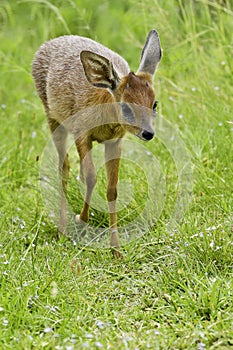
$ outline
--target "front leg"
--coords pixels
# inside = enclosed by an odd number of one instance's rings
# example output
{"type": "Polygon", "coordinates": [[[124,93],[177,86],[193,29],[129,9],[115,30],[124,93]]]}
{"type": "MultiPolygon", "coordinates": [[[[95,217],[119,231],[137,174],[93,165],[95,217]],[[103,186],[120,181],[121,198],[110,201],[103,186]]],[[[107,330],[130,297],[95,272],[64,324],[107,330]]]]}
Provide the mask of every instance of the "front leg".
{"type": "Polygon", "coordinates": [[[107,177],[107,197],[109,209],[110,217],[110,230],[111,234],[110,243],[111,248],[114,255],[119,258],[122,256],[119,250],[119,240],[117,226],[117,215],[116,208],[117,190],[118,176],[119,168],[121,153],[121,139],[116,141],[112,141],[105,144],[105,157],[107,177]]]}

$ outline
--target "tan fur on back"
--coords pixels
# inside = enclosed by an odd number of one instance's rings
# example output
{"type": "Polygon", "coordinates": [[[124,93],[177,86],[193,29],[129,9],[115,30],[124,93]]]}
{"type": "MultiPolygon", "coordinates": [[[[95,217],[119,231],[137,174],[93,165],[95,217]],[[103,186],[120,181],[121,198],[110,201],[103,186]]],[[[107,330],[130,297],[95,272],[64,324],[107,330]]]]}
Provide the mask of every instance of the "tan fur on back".
{"type": "Polygon", "coordinates": [[[80,52],[83,50],[88,50],[99,54],[111,60],[115,69],[120,77],[127,75],[129,72],[129,67],[126,61],[116,53],[100,44],[90,39],[72,35],[57,38],[43,44],[37,52],[33,64],[33,74],[38,93],[42,100],[46,111],[50,118],[56,119],[60,123],[73,114],[91,105],[114,102],[111,93],[105,89],[95,88],[87,81],[80,58],[80,52]]]}

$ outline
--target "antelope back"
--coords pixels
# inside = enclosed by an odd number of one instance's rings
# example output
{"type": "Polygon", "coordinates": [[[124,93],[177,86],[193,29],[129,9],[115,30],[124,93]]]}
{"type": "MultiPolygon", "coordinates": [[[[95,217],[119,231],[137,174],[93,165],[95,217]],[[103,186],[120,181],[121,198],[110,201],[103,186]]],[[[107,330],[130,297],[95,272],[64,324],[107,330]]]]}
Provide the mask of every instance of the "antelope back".
{"type": "MultiPolygon", "coordinates": [[[[49,117],[54,118],[61,122],[70,116],[71,112],[74,113],[95,103],[92,98],[96,93],[96,88],[89,83],[84,72],[83,64],[80,59],[80,53],[83,51],[89,51],[107,58],[112,64],[117,74],[120,78],[128,74],[130,70],[127,62],[121,56],[102,45],[90,39],[77,36],[70,35],[54,39],[45,43],[40,47],[35,56],[32,67],[32,73],[34,78],[37,91],[44,105],[46,111],[49,117]]],[[[109,103],[113,101],[108,91],[102,91],[102,94],[108,95],[109,103]]],[[[97,104],[102,101],[96,101],[97,104]]]]}

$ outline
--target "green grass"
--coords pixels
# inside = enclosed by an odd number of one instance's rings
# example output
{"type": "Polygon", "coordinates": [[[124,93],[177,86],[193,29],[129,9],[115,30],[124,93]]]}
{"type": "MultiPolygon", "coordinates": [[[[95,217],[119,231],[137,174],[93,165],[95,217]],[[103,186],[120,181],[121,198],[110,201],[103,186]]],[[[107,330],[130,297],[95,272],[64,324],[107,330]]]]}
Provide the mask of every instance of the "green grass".
{"type": "MultiPolygon", "coordinates": [[[[124,349],[128,350],[145,349],[229,349],[233,347],[233,285],[232,270],[233,252],[232,193],[233,149],[232,145],[233,129],[232,111],[233,107],[233,7],[231,1],[132,0],[126,1],[58,0],[11,1],[1,0],[0,5],[0,180],[0,349],[124,349]],[[157,138],[148,144],[137,143],[141,154],[122,162],[120,178],[122,184],[119,202],[122,207],[118,217],[123,226],[130,223],[146,205],[150,186],[146,177],[150,165],[149,156],[159,171],[156,186],[158,207],[161,211],[147,233],[123,246],[124,260],[115,261],[108,249],[98,249],[94,245],[86,246],[67,238],[58,241],[54,238],[56,226],[48,211],[41,194],[40,179],[43,152],[49,139],[49,132],[41,103],[35,92],[31,74],[31,63],[35,51],[44,41],[57,36],[70,33],[88,36],[101,42],[123,55],[128,61],[133,70],[137,69],[140,52],[147,33],[152,28],[159,30],[163,51],[163,58],[155,79],[155,87],[160,113],[167,122],[165,131],[160,127],[161,117],[157,120],[157,138]],[[184,204],[181,220],[174,226],[170,225],[177,199],[179,215],[184,204]],[[124,190],[125,183],[134,194],[129,200],[124,190]],[[144,151],[146,168],[141,155],[144,151]],[[187,175],[183,166],[188,163],[187,175]]],[[[77,158],[73,149],[71,155],[71,176],[68,195],[71,208],[75,213],[81,209],[82,201],[76,176],[80,173],[77,158]]],[[[91,224],[106,229],[108,225],[108,215],[97,208],[92,209],[91,224]]],[[[104,169],[100,166],[96,196],[104,202],[105,184],[104,169]]],[[[152,220],[157,207],[156,200],[149,210],[148,220],[152,220]]],[[[143,230],[143,220],[138,227],[137,237],[143,230]]],[[[130,142],[136,142],[129,135],[130,142]]]]}

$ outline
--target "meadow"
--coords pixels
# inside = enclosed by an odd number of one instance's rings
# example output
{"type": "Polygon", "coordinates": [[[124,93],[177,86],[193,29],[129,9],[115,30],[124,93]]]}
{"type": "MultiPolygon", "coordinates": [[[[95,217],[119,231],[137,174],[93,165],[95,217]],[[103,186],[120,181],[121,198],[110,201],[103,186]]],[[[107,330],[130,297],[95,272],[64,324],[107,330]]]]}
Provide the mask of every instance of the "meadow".
{"type": "MultiPolygon", "coordinates": [[[[0,0],[0,349],[62,349],[67,350],[88,349],[162,350],[166,349],[208,350],[233,348],[233,222],[232,218],[233,122],[233,5],[231,0],[139,0],[118,1],[104,0],[32,0],[14,1],[0,0]],[[146,35],[154,27],[160,34],[163,56],[154,81],[156,97],[159,102],[155,140],[145,144],[128,135],[126,139],[126,155],[122,162],[119,187],[119,219],[124,230],[146,208],[148,215],[139,222],[130,240],[126,238],[122,247],[123,259],[115,260],[109,249],[100,247],[89,238],[81,242],[73,236],[56,239],[56,221],[50,211],[57,202],[56,197],[42,192],[41,179],[50,135],[41,101],[36,94],[31,74],[31,64],[35,52],[44,41],[64,34],[78,34],[97,40],[122,55],[129,63],[132,70],[136,70],[146,35]],[[130,156],[130,148],[135,148],[136,154],[130,156]],[[153,173],[159,176],[156,183],[153,173]]],[[[69,181],[68,199],[73,212],[79,213],[82,203],[82,190],[79,183],[79,160],[71,148],[71,177],[69,181]]],[[[105,231],[108,226],[108,214],[98,206],[91,211],[91,225],[105,231]]],[[[105,183],[104,166],[98,168],[98,184],[94,204],[101,200],[105,207],[105,183]]]]}

